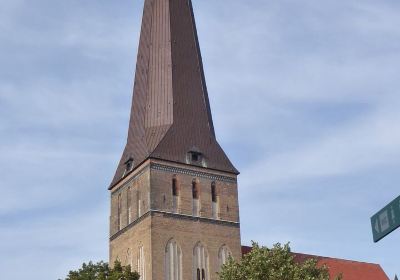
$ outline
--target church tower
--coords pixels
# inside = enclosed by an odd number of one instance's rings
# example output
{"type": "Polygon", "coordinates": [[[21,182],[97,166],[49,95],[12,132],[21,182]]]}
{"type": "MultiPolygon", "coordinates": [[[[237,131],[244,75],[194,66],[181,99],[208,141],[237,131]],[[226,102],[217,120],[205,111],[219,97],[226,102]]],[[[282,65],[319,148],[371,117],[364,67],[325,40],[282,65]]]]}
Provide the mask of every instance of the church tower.
{"type": "Polygon", "coordinates": [[[216,140],[211,113],[191,0],[145,0],[134,85],[132,107],[126,146],[109,189],[111,194],[110,239],[110,264],[119,259],[124,266],[129,264],[141,274],[141,280],[218,280],[217,273],[230,254],[235,259],[241,258],[241,250],[237,177],[238,173],[216,140]]]}

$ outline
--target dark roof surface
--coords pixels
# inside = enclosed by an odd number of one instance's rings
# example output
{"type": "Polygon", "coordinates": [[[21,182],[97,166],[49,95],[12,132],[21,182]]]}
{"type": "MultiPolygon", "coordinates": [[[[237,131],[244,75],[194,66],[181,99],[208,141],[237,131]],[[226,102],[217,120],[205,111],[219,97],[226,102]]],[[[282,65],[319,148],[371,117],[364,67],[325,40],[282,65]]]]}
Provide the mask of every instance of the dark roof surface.
{"type": "MultiPolygon", "coordinates": [[[[329,268],[329,272],[332,279],[339,274],[343,274],[343,280],[389,280],[389,279],[383,270],[380,265],[362,262],[352,261],[334,258],[317,256],[298,253],[294,253],[294,260],[299,263],[303,262],[309,259],[317,259],[319,267],[325,265],[329,268]]],[[[249,253],[252,248],[247,246],[242,246],[242,254],[244,255],[249,253]]]]}
{"type": "Polygon", "coordinates": [[[201,57],[191,0],[145,0],[138,54],[132,104],[127,143],[110,188],[116,184],[123,176],[125,169],[125,163],[131,156],[134,160],[134,168],[148,158],[157,158],[186,164],[188,152],[194,149],[200,152],[205,160],[208,168],[234,173],[238,173],[216,140],[201,57]]]}

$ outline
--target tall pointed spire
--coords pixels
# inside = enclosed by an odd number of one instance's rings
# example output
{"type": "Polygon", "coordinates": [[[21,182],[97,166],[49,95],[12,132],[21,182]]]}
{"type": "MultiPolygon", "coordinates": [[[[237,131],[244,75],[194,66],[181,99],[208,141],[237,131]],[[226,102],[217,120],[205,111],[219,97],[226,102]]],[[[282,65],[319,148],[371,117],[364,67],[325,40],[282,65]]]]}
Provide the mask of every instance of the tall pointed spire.
{"type": "Polygon", "coordinates": [[[132,106],[127,143],[112,183],[111,187],[121,180],[127,172],[127,163],[131,171],[148,158],[155,158],[180,163],[197,165],[188,159],[188,155],[193,152],[202,156],[201,166],[237,174],[237,171],[216,141],[199,45],[191,0],[145,0],[134,85],[132,106]]]}

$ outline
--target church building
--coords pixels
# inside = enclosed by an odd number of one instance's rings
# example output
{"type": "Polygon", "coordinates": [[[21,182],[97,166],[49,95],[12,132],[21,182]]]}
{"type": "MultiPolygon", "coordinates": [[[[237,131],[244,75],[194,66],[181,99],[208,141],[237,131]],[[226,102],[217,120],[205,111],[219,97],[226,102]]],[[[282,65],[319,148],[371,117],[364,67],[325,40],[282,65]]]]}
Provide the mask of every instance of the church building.
{"type": "Polygon", "coordinates": [[[124,265],[129,265],[141,275],[141,280],[218,280],[217,273],[230,256],[237,260],[242,257],[240,230],[237,177],[239,173],[216,140],[191,0],[145,0],[134,84],[132,106],[126,145],[109,189],[111,197],[109,260],[111,264],[118,260],[124,265]]]}
{"type": "Polygon", "coordinates": [[[216,280],[219,269],[230,255],[239,260],[241,252],[237,177],[238,172],[216,140],[191,0],[145,0],[133,93],[133,98],[127,143],[109,189],[111,193],[110,244],[110,263],[118,259],[124,264],[129,264],[140,273],[142,280],[216,280]]]}

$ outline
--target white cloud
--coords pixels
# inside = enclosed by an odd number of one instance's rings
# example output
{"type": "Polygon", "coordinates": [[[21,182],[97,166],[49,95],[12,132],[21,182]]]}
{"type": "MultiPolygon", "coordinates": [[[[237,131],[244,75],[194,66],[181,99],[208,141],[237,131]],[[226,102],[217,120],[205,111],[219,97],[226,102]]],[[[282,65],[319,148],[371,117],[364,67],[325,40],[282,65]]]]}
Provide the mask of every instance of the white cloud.
{"type": "Polygon", "coordinates": [[[83,262],[102,260],[107,260],[107,220],[97,213],[102,212],[108,212],[104,207],[91,207],[79,212],[70,211],[67,216],[57,212],[48,212],[32,220],[24,220],[17,218],[13,221],[8,223],[1,229],[0,234],[1,240],[10,242],[2,242],[0,246],[0,251],[6,256],[1,263],[0,267],[3,271],[2,275],[5,279],[14,280],[27,278],[36,279],[58,279],[65,276],[69,270],[79,268],[83,262]],[[26,269],[21,269],[21,264],[25,265],[26,269]]]}
{"type": "Polygon", "coordinates": [[[380,165],[393,164],[399,164],[400,146],[400,129],[398,125],[400,121],[400,114],[397,110],[395,104],[390,107],[384,107],[370,116],[345,126],[336,131],[332,131],[324,135],[305,146],[299,147],[295,150],[280,154],[274,155],[270,158],[264,158],[262,161],[253,163],[243,172],[242,179],[248,185],[258,186],[262,184],[270,186],[282,181],[290,181],[294,182],[303,179],[310,179],[328,176],[350,174],[380,165]],[[264,174],[261,176],[256,176],[259,174],[264,174]]]}

